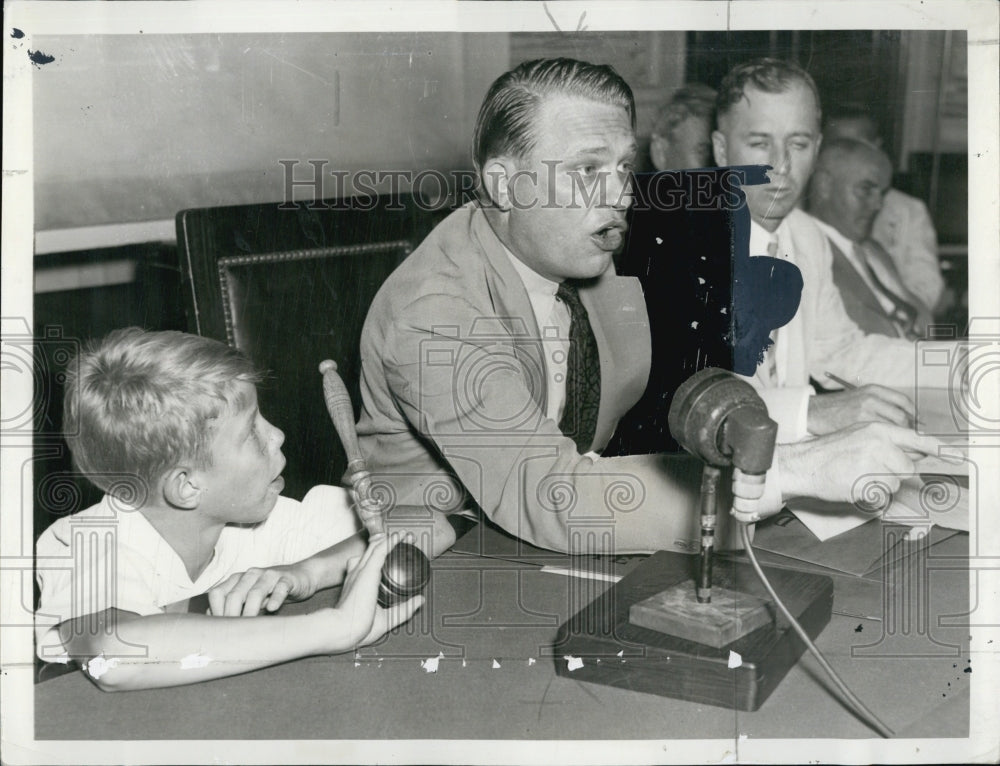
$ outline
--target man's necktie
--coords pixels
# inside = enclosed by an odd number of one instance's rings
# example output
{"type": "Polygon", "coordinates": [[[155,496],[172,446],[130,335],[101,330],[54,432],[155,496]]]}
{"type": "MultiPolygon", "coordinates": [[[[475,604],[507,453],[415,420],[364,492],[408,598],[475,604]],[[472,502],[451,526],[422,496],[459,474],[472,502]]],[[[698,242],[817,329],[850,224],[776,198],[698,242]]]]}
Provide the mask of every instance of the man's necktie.
{"type": "Polygon", "coordinates": [[[581,303],[576,286],[563,281],[558,288],[557,296],[570,310],[569,350],[567,363],[566,402],[558,427],[564,434],[574,440],[581,455],[590,451],[596,430],[601,388],[601,373],[599,352],[586,309],[581,303]]]}
{"type": "MultiPolygon", "coordinates": [[[[769,336],[771,343],[765,352],[764,362],[768,381],[772,386],[779,387],[779,380],[776,351],[777,341],[777,329],[773,329],[769,336]]],[[[768,243],[767,248],[767,255],[772,258],[778,257],[778,243],[776,238],[772,238],[768,243]]]]}
{"type": "Polygon", "coordinates": [[[872,267],[868,248],[878,244],[871,241],[854,244],[855,256],[865,270],[875,288],[892,306],[890,317],[901,338],[915,339],[918,335],[915,329],[915,324],[919,314],[918,309],[899,296],[882,281],[872,267]]]}

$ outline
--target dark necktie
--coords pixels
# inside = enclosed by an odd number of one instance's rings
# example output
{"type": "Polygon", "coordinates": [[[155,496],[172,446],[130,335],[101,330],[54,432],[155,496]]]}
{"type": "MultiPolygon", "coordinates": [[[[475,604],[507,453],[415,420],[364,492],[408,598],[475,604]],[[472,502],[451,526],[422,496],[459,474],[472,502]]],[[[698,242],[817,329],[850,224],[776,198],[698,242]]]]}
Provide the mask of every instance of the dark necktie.
{"type": "Polygon", "coordinates": [[[870,263],[868,249],[878,244],[869,240],[864,242],[855,244],[855,256],[860,262],[875,287],[893,306],[890,317],[900,337],[913,340],[919,336],[914,327],[919,313],[916,308],[903,298],[898,295],[881,280],[870,263]]]}
{"type": "Polygon", "coordinates": [[[563,433],[574,440],[581,455],[590,451],[595,436],[601,389],[599,352],[586,309],[581,302],[575,285],[564,282],[558,287],[557,296],[570,310],[569,350],[567,362],[566,403],[558,426],[563,433]]]}

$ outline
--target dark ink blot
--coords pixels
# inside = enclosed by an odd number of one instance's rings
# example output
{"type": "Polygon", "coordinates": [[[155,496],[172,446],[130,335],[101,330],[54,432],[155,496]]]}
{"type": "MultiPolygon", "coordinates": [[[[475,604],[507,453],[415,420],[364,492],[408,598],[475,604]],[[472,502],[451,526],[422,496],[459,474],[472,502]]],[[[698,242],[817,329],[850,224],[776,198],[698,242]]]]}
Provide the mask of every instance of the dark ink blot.
{"type": "MultiPolygon", "coordinates": [[[[788,323],[798,310],[803,284],[801,272],[793,263],[759,253],[749,253],[750,229],[750,213],[745,203],[733,213],[733,293],[732,297],[733,345],[733,372],[752,377],[772,343],[770,336],[772,331],[788,323]]],[[[765,184],[769,182],[766,172],[767,166],[747,166],[739,168],[747,173],[743,185],[765,184]]],[[[741,188],[738,193],[744,195],[741,188]]]]}
{"type": "Polygon", "coordinates": [[[11,37],[15,39],[20,39],[24,37],[24,32],[17,28],[13,28],[11,33],[11,37]]]}
{"type": "Polygon", "coordinates": [[[963,672],[971,674],[972,672],[972,668],[970,667],[966,667],[963,672]]]}
{"type": "Polygon", "coordinates": [[[614,436],[603,452],[605,456],[676,452],[680,449],[669,433],[668,414],[674,393],[683,381],[707,366],[753,376],[774,329],[788,322],[798,309],[803,279],[795,264],[760,253],[749,254],[750,219],[743,186],[767,183],[766,166],[738,166],[636,174],[631,185],[632,196],[626,245],[614,260],[618,275],[636,277],[642,285],[649,321],[652,349],[650,374],[644,396],[621,420],[614,436]]]}
{"type": "Polygon", "coordinates": [[[863,626],[862,624],[858,624],[856,628],[855,627],[854,632],[859,633],[863,631],[863,626]]]}
{"type": "Polygon", "coordinates": [[[55,57],[44,53],[40,51],[32,51],[29,49],[28,54],[29,58],[35,66],[39,68],[43,65],[48,64],[54,61],[55,57]]]}

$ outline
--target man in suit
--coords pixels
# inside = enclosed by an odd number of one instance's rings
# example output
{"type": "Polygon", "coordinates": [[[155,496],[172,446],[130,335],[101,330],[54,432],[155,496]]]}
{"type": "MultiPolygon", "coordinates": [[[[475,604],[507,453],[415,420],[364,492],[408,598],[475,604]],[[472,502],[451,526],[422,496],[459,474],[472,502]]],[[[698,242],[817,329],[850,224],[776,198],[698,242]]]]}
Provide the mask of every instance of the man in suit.
{"type": "Polygon", "coordinates": [[[803,287],[798,311],[788,324],[776,330],[772,343],[752,379],[780,426],[779,441],[793,442],[810,435],[828,434],[863,423],[883,422],[907,427],[915,415],[911,399],[889,387],[911,388],[915,381],[915,351],[912,342],[863,333],[847,315],[839,293],[833,282],[830,245],[812,217],[796,207],[804,193],[821,144],[819,95],[811,76],[795,64],[774,59],[759,59],[733,68],[721,83],[717,108],[718,129],[712,134],[715,159],[719,165],[769,165],[770,183],[745,187],[746,201],[751,220],[750,256],[770,255],[792,261],[802,273],[803,287]],[[832,386],[825,376],[827,371],[860,385],[855,389],[815,397],[809,378],[832,386]]]}
{"type": "Polygon", "coordinates": [[[809,210],[830,242],[834,285],[838,288],[848,315],[866,333],[913,339],[920,338],[931,319],[930,311],[906,287],[891,257],[872,236],[873,222],[880,209],[891,179],[891,164],[886,154],[873,145],[851,139],[837,139],[824,142],[810,183],[809,210]]]}
{"type": "MultiPolygon", "coordinates": [[[[450,214],[387,280],[373,301],[362,335],[362,409],[357,430],[378,487],[399,510],[417,504],[447,515],[476,508],[509,532],[536,545],[559,550],[580,550],[579,529],[611,526],[613,535],[590,541],[604,552],[648,551],[672,546],[675,528],[664,522],[675,514],[695,514],[699,469],[683,474],[653,501],[648,495],[676,466],[659,455],[641,456],[624,475],[619,463],[597,457],[622,415],[641,397],[649,374],[650,338],[644,299],[637,279],[616,276],[611,261],[623,242],[632,165],[636,154],[634,103],[630,88],[611,68],[567,59],[528,62],[501,76],[489,89],[480,111],[474,137],[474,159],[482,184],[481,199],[450,214]]],[[[853,482],[842,478],[866,465],[878,471],[883,459],[907,459],[887,438],[863,441],[851,433],[778,454],[778,507],[782,492],[846,500],[853,482]],[[816,470],[823,463],[835,467],[828,476],[816,470]]],[[[929,442],[913,434],[908,443],[912,449],[929,449],[929,442]]]]}
{"type": "MultiPolygon", "coordinates": [[[[871,238],[887,251],[902,278],[904,284],[929,310],[934,310],[941,301],[945,285],[939,264],[937,233],[924,201],[891,187],[885,193],[881,207],[874,219],[871,238]]],[[[870,112],[860,105],[842,103],[828,113],[824,120],[823,132],[825,141],[842,138],[865,141],[881,149],[883,143],[876,123],[870,112]]]]}

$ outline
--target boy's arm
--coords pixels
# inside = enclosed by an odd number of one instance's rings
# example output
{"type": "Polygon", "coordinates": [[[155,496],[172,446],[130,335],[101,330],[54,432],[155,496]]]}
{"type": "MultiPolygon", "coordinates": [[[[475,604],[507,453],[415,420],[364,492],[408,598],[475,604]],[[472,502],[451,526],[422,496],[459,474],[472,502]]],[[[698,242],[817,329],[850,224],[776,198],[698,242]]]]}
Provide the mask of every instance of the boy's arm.
{"type": "Polygon", "coordinates": [[[230,618],[196,614],[161,614],[142,616],[113,609],[61,623],[59,632],[70,656],[78,658],[86,674],[105,692],[173,686],[233,675],[309,655],[341,652],[371,642],[411,617],[424,601],[419,596],[385,611],[376,602],[380,573],[388,548],[384,537],[374,539],[361,558],[349,561],[342,594],[336,608],[326,607],[304,615],[247,617],[230,618]],[[137,647],[144,655],[137,658],[137,647]]]}
{"type": "Polygon", "coordinates": [[[252,568],[244,572],[234,574],[208,592],[211,614],[219,616],[255,616],[263,610],[276,611],[286,599],[305,600],[320,590],[341,584],[344,580],[350,560],[359,557],[365,552],[366,546],[361,533],[357,533],[303,560],[293,564],[264,568],[252,568]]]}
{"type": "MultiPolygon", "coordinates": [[[[264,568],[252,568],[244,572],[234,574],[207,592],[211,614],[225,616],[255,616],[263,611],[270,612],[276,611],[286,599],[303,600],[312,596],[316,591],[340,584],[344,579],[347,563],[350,559],[361,555],[365,549],[363,533],[358,533],[297,563],[264,568]]],[[[422,524],[416,531],[407,529],[407,518],[390,520],[389,549],[403,538],[416,545],[430,558],[438,556],[453,545],[456,538],[454,529],[443,514],[432,513],[432,529],[430,535],[426,534],[422,524]]]]}

